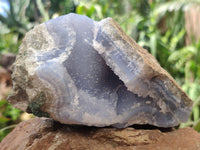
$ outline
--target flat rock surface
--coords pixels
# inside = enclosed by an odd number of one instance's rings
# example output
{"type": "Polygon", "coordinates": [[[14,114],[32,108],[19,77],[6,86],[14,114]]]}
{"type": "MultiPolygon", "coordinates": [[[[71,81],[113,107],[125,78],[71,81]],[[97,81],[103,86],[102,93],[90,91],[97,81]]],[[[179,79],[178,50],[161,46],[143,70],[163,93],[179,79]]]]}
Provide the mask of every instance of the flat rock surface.
{"type": "Polygon", "coordinates": [[[112,126],[122,128],[135,124],[149,124],[161,127],[170,127],[178,125],[181,122],[187,122],[190,115],[192,105],[192,101],[180,88],[172,77],[163,69],[152,55],[146,50],[141,47],[132,39],[125,34],[117,23],[111,18],[107,18],[97,22],[85,16],[74,14],[68,14],[46,22],[37,26],[27,33],[19,49],[19,53],[14,64],[14,70],[12,75],[13,85],[13,89],[8,99],[9,102],[15,107],[33,114],[40,117],[48,117],[65,124],[75,124],[102,127],[107,126],[112,126]]]}
{"type": "Polygon", "coordinates": [[[190,128],[185,128],[166,132],[162,132],[158,129],[152,130],[145,130],[130,128],[122,129],[110,128],[101,128],[81,126],[75,126],[63,125],[50,119],[40,118],[36,118],[23,122],[21,122],[10,134],[6,136],[0,144],[0,149],[3,150],[68,150],[200,150],[200,134],[190,128]]]}

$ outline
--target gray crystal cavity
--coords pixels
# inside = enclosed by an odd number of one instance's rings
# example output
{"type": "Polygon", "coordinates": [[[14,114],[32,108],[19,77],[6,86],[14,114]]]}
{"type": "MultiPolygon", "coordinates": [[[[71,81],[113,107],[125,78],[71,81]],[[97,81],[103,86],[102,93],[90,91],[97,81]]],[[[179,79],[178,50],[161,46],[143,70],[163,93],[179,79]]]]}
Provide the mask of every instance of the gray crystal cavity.
{"type": "Polygon", "coordinates": [[[94,21],[87,17],[75,14],[68,14],[39,25],[27,33],[20,47],[18,56],[14,65],[14,71],[12,76],[13,82],[13,89],[8,99],[11,104],[20,109],[34,114],[38,116],[43,116],[50,117],[64,124],[77,124],[102,127],[103,126],[113,126],[121,128],[129,126],[133,124],[149,124],[161,127],[170,127],[178,125],[181,122],[187,121],[191,110],[192,102],[176,83],[172,77],[168,74],[148,52],[141,47],[132,39],[126,35],[115,21],[110,18],[104,19],[99,22],[94,21]]]}

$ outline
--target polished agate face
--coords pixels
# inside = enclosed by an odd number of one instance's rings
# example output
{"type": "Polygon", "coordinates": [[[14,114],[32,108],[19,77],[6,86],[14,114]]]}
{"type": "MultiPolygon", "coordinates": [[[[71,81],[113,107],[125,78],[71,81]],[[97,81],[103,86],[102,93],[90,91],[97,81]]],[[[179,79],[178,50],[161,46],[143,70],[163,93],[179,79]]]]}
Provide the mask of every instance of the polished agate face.
{"type": "Polygon", "coordinates": [[[181,122],[185,122],[189,118],[192,102],[176,83],[173,78],[169,75],[147,51],[142,48],[132,39],[125,34],[115,21],[110,18],[105,19],[99,22],[94,21],[85,16],[70,14],[54,19],[35,27],[34,29],[27,33],[19,50],[19,54],[14,65],[13,80],[14,86],[8,101],[16,107],[39,116],[46,116],[65,124],[76,124],[101,127],[104,126],[113,126],[121,128],[136,124],[149,124],[161,127],[170,127],[178,125],[181,122]]]}

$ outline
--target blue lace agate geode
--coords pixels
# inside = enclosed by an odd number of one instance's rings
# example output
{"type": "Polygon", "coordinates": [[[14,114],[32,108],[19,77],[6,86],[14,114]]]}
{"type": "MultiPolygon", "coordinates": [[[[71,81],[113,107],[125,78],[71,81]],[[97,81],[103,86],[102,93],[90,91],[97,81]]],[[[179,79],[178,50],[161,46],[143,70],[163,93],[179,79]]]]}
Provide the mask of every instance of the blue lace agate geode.
{"type": "Polygon", "coordinates": [[[176,83],[172,77],[160,66],[153,56],[141,47],[132,39],[126,35],[115,21],[110,18],[104,19],[99,22],[94,21],[87,17],[75,14],[68,14],[39,25],[27,33],[20,47],[18,56],[14,66],[14,71],[12,76],[13,82],[13,90],[8,99],[11,104],[20,109],[34,114],[38,116],[46,116],[65,124],[77,124],[102,127],[103,126],[127,127],[133,124],[149,124],[161,127],[170,127],[178,125],[181,122],[185,122],[189,118],[192,102],[176,83]]]}

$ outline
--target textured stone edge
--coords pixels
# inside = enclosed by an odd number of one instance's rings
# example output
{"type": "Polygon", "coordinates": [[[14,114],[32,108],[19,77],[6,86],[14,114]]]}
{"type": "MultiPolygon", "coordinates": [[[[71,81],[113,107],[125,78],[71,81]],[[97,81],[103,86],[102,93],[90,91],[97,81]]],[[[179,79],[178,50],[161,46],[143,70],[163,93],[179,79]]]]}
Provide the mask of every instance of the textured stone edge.
{"type": "MultiPolygon", "coordinates": [[[[118,39],[116,38],[120,38],[120,42],[121,41],[125,42],[128,45],[124,52],[128,56],[132,55],[136,55],[140,56],[143,60],[138,60],[145,66],[142,66],[143,71],[139,73],[145,72],[145,74],[140,74],[146,78],[150,79],[153,78],[158,78],[162,79],[169,88],[171,92],[179,98],[179,99],[184,101],[185,105],[192,107],[193,103],[193,102],[181,88],[176,82],[170,74],[160,66],[158,62],[148,51],[144,49],[140,46],[121,29],[117,22],[116,22],[111,18],[106,18],[99,22],[99,26],[96,30],[96,33],[102,27],[104,27],[105,32],[111,37],[115,39],[117,41],[118,39]],[[146,72],[150,72],[147,75],[146,72]],[[109,30],[112,29],[114,30],[109,30]]],[[[119,76],[119,77],[125,84],[130,91],[139,95],[143,95],[136,89],[131,89],[124,79],[121,75],[118,69],[116,69],[109,61],[111,60],[106,60],[104,56],[103,56],[108,66],[113,70],[115,74],[119,76]]],[[[97,45],[96,47],[97,51],[102,55],[108,55],[105,50],[103,51],[98,51],[99,47],[97,45]]],[[[125,44],[124,43],[120,43],[123,44],[125,44]]]]}

